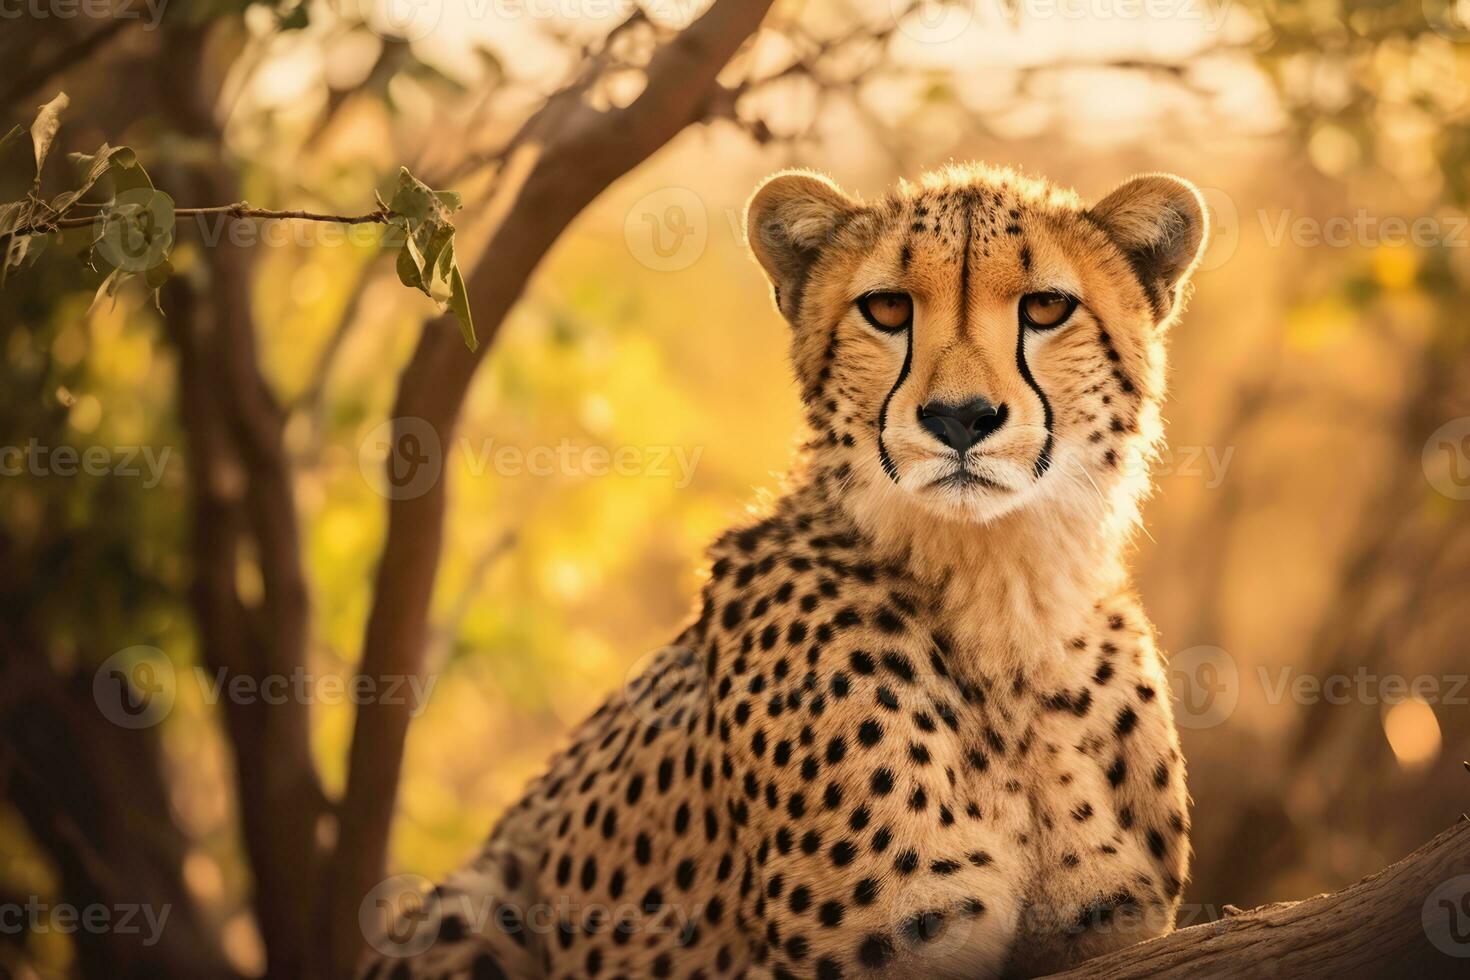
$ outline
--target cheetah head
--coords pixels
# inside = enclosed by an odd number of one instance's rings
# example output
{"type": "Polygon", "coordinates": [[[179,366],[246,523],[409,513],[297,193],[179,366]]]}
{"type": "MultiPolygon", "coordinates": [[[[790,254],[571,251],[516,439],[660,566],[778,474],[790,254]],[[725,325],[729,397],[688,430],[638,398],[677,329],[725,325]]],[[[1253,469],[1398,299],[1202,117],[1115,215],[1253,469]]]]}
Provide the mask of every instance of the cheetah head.
{"type": "Polygon", "coordinates": [[[747,208],[747,235],[752,252],[774,285],[777,306],[792,328],[793,359],[814,438],[813,464],[844,493],[893,495],[945,518],[984,523],[1049,496],[1137,496],[1147,483],[1145,464],[1159,439],[1158,406],[1163,393],[1163,332],[1178,312],[1182,292],[1203,248],[1207,221],[1201,195],[1183,179],[1157,173],[1131,179],[1090,207],[1071,192],[1007,171],[972,165],[942,170],[868,204],[849,196],[823,176],[801,171],[778,173],[759,186],[747,208]]]}

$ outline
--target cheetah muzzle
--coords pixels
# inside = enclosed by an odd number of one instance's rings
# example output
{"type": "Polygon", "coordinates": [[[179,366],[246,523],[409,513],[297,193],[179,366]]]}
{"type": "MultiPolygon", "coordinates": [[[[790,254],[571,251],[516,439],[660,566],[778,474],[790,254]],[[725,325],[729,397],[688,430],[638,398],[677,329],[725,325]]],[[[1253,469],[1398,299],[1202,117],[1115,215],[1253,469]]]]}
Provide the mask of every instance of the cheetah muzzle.
{"type": "Polygon", "coordinates": [[[810,432],[784,493],[762,517],[728,531],[711,548],[699,614],[643,674],[594,713],[502,819],[479,856],[430,895],[434,934],[368,964],[369,975],[509,977],[994,977],[1045,974],[1171,929],[1189,863],[1187,792],[1162,659],[1122,562],[1159,441],[1166,338],[1205,240],[1206,216],[1197,190],[1171,175],[1138,176],[1089,207],[1071,192],[1007,171],[976,165],[941,170],[866,204],[814,173],[782,172],[760,185],[747,208],[748,241],[790,326],[791,354],[810,432]]]}

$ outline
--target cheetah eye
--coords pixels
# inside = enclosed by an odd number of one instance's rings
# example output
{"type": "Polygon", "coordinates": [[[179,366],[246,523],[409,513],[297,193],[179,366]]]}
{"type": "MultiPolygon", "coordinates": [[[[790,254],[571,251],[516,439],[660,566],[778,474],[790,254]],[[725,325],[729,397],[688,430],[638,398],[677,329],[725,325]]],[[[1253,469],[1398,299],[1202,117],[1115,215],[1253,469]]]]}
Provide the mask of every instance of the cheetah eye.
{"type": "Polygon", "coordinates": [[[1052,329],[1062,325],[1076,308],[1078,302],[1075,298],[1059,292],[1028,293],[1020,300],[1020,315],[1024,325],[1034,329],[1052,329]]]}
{"type": "Polygon", "coordinates": [[[873,292],[860,297],[855,303],[865,319],[874,327],[885,332],[894,332],[905,328],[910,324],[913,312],[912,298],[907,294],[900,292],[873,292]]]}

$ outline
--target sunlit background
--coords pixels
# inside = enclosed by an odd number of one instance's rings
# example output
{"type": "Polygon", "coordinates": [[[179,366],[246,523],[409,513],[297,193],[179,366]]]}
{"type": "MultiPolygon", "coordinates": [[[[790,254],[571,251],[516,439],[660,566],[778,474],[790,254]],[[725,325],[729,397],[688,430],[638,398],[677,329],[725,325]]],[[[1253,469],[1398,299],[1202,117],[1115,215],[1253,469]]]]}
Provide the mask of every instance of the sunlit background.
{"type": "MultiPolygon", "coordinates": [[[[798,401],[785,361],[786,331],[741,240],[740,208],[756,180],[780,166],[815,166],[861,196],[948,161],[978,158],[1043,174],[1094,199],[1136,171],[1175,171],[1205,188],[1216,230],[1185,319],[1172,337],[1169,445],[1136,547],[1137,582],[1175,664],[1197,856],[1184,914],[1209,920],[1225,902],[1244,907],[1339,888],[1401,856],[1455,820],[1470,799],[1469,750],[1470,384],[1468,359],[1470,30],[1437,3],[1068,0],[923,6],[894,26],[889,0],[781,2],[740,62],[779,77],[743,97],[730,118],[691,128],[589,206],[555,248],[493,342],[446,463],[451,505],[428,658],[432,687],[410,732],[390,867],[436,878],[463,862],[570,727],[681,627],[701,583],[701,548],[778,478],[797,439],[798,401]],[[867,29],[882,33],[799,70],[819,48],[867,29]],[[598,446],[628,463],[603,475],[598,446]]],[[[307,10],[216,2],[203,64],[218,90],[223,149],[251,204],[363,213],[404,163],[430,183],[465,191],[460,234],[468,257],[493,223],[480,167],[632,8],[629,2],[424,3],[404,22],[366,2],[307,3],[307,10]]],[[[25,651],[85,687],[100,660],[138,644],[160,648],[182,673],[198,660],[189,608],[185,468],[172,354],[158,314],[140,290],[87,313],[96,282],[49,258],[0,290],[0,443],[133,447],[171,453],[156,487],[145,475],[7,475],[0,479],[0,555],[9,576],[46,582],[47,599],[24,611],[42,648],[25,651]]],[[[312,603],[311,671],[346,675],[358,658],[386,517],[370,435],[383,421],[430,304],[402,287],[369,238],[345,245],[327,227],[275,225],[254,252],[253,295],[264,369],[285,405],[312,603]]],[[[188,682],[162,726],[168,807],[186,842],[182,877],[207,929],[238,972],[262,970],[221,719],[205,688],[188,682]]],[[[169,160],[216,152],[169,114],[168,32],[130,31],[7,107],[6,129],[63,87],[73,99],[60,142],[70,151],[127,142],[167,187],[169,160]]],[[[0,805],[0,895],[54,894],[57,863],[9,795],[0,805]]],[[[342,790],[352,705],[315,704],[312,741],[327,791],[342,790]]],[[[73,953],[66,937],[0,935],[0,964],[19,975],[65,973],[73,953]]],[[[646,5],[655,23],[684,25],[703,5],[669,0],[646,5]]],[[[614,77],[594,95],[617,105],[637,96],[641,80],[614,77]]],[[[177,274],[196,274],[202,242],[181,233],[177,274]]],[[[9,66],[29,64],[21,32],[0,38],[9,66]]],[[[27,22],[29,45],[72,24],[27,22]]],[[[261,574],[247,556],[237,571],[242,595],[261,574]]]]}

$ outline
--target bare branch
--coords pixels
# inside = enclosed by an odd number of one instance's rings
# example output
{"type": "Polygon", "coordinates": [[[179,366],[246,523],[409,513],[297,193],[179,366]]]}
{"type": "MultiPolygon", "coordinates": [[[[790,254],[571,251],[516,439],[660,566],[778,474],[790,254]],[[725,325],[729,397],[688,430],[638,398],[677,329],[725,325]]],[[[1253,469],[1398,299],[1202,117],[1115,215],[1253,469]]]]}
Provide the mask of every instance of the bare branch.
{"type": "MultiPolygon", "coordinates": [[[[649,157],[682,130],[701,119],[719,73],[764,17],[771,0],[718,0],[699,19],[654,52],[647,66],[645,90],[627,107],[602,110],[569,99],[553,99],[542,111],[555,115],[557,124],[538,139],[540,151],[522,182],[503,191],[515,196],[469,282],[470,301],[489,341],[544,255],[574,218],[609,185],[649,157]]],[[[356,917],[359,903],[382,873],[410,715],[406,706],[377,703],[361,705],[355,722],[338,844],[330,872],[328,917],[333,968],[340,973],[351,968],[363,940],[356,917]]],[[[391,501],[387,537],[378,570],[360,670],[368,676],[414,676],[422,670],[428,627],[428,613],[443,536],[445,489],[442,479],[421,496],[391,501]]],[[[456,332],[437,321],[428,325],[401,380],[393,417],[421,419],[435,429],[441,446],[450,444],[465,396],[488,342],[475,355],[465,351],[456,332]]]]}
{"type": "MultiPolygon", "coordinates": [[[[1073,970],[1054,976],[1073,980],[1125,980],[1148,978],[1195,980],[1202,977],[1288,976],[1305,980],[1334,980],[1346,976],[1452,976],[1461,963],[1433,945],[1426,931],[1425,906],[1451,880],[1470,874],[1470,824],[1462,820],[1408,857],[1342,891],[1297,902],[1277,903],[1232,915],[1215,922],[1195,926],[1088,961],[1073,970]]],[[[1463,907],[1470,889],[1469,876],[1445,899],[1463,907]]]]}

